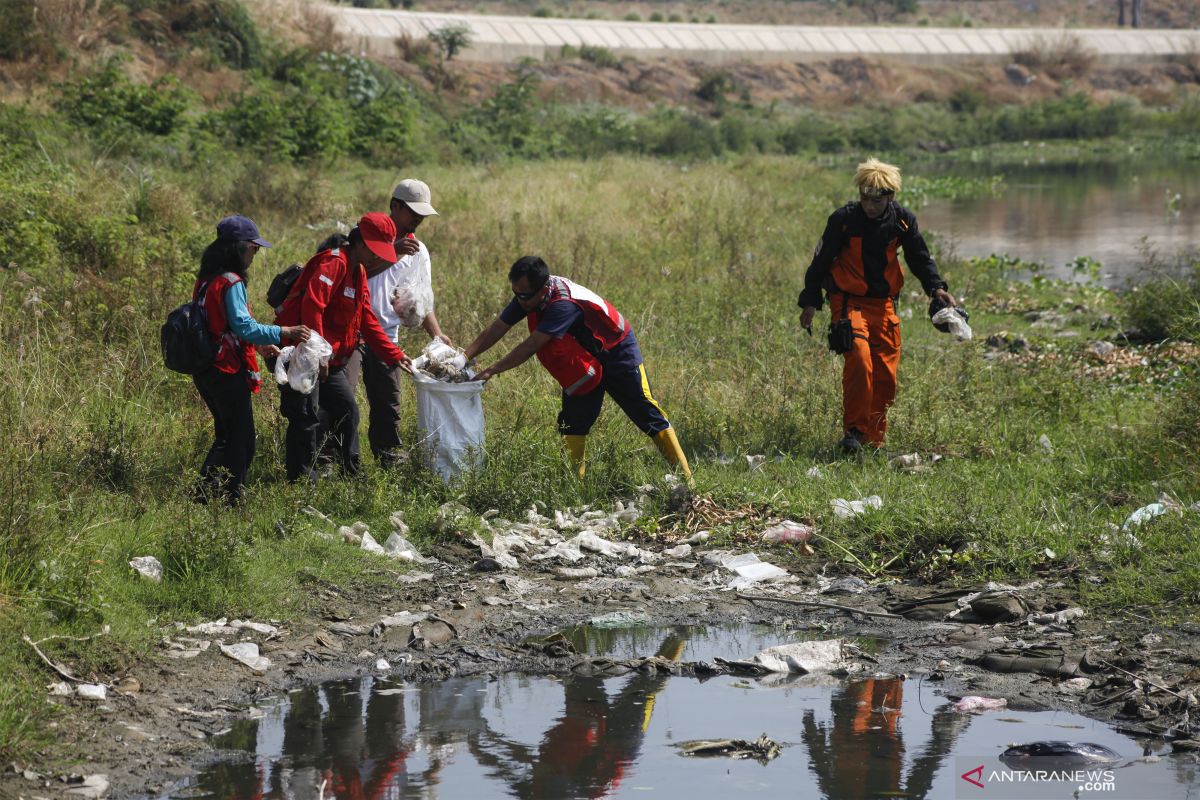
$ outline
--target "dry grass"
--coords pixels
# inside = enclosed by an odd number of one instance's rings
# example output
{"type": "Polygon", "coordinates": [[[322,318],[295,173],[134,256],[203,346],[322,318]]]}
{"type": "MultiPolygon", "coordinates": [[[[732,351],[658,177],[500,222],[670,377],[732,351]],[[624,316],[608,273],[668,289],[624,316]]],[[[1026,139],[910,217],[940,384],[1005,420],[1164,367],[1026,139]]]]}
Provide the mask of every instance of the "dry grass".
{"type": "Polygon", "coordinates": [[[1016,51],[1011,55],[1016,63],[1057,80],[1081,78],[1092,69],[1096,61],[1096,54],[1086,46],[1078,36],[1067,32],[1054,36],[1033,36],[1025,49],[1016,51]]]}

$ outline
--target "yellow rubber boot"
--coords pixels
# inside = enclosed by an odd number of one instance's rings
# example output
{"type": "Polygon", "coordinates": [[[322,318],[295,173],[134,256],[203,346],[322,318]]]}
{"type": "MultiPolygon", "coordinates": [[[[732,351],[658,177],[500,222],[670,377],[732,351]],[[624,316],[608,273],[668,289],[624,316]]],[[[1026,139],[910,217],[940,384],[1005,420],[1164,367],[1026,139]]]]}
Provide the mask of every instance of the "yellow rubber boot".
{"type": "Polygon", "coordinates": [[[673,428],[669,428],[652,435],[655,443],[665,460],[671,465],[679,468],[685,477],[689,487],[693,487],[694,483],[689,465],[680,445],[673,428]]]}
{"type": "Polygon", "coordinates": [[[563,435],[563,440],[567,455],[573,469],[575,469],[579,478],[583,479],[586,472],[585,450],[586,450],[586,435],[563,435]]]}

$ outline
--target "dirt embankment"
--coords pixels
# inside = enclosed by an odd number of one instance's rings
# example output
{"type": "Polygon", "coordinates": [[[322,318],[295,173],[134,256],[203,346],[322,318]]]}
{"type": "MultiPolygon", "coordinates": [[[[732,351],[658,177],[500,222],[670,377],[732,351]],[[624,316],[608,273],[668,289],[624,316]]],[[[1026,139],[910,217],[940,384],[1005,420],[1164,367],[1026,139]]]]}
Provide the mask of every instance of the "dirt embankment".
{"type": "MultiPolygon", "coordinates": [[[[251,718],[266,699],[301,684],[371,673],[418,681],[513,671],[541,674],[615,674],[632,669],[665,671],[685,678],[739,670],[722,662],[672,663],[652,655],[617,663],[576,652],[562,637],[547,638],[557,629],[621,610],[652,624],[713,624],[748,621],[820,629],[827,638],[878,638],[883,645],[871,655],[851,651],[845,672],[907,674],[947,681],[948,690],[1004,699],[1015,708],[1069,708],[1094,717],[1113,718],[1127,732],[1190,742],[1193,730],[1186,714],[1200,688],[1200,627],[1156,627],[1146,609],[1128,608],[1114,617],[1092,616],[1076,606],[1076,586],[1097,577],[1056,569],[1020,586],[945,587],[912,581],[868,583],[857,577],[834,579],[837,567],[820,556],[820,544],[802,522],[774,535],[810,540],[775,549],[764,543],[764,530],[780,520],[750,519],[751,510],[723,510],[701,497],[680,511],[694,521],[741,514],[747,533],[721,543],[684,526],[676,542],[635,542],[620,535],[635,509],[542,516],[533,511],[525,523],[490,522],[491,545],[483,545],[472,530],[409,569],[379,552],[374,579],[362,585],[335,585],[312,576],[307,584],[311,613],[292,623],[264,620],[164,627],[152,656],[119,674],[92,677],[108,686],[106,700],[84,700],[75,685],[49,698],[62,706],[57,737],[64,746],[0,776],[0,796],[56,796],[88,775],[102,776],[110,797],[160,793],[175,785],[212,753],[210,740],[238,720],[251,718]],[[259,653],[248,665],[230,657],[229,647],[239,642],[259,653]]],[[[361,531],[322,523],[310,535],[344,537],[348,546],[362,546],[361,531]]],[[[450,507],[447,524],[459,525],[458,512],[450,507]]],[[[392,540],[395,554],[410,545],[392,540]]],[[[47,668],[48,684],[59,679],[47,668]]]]}

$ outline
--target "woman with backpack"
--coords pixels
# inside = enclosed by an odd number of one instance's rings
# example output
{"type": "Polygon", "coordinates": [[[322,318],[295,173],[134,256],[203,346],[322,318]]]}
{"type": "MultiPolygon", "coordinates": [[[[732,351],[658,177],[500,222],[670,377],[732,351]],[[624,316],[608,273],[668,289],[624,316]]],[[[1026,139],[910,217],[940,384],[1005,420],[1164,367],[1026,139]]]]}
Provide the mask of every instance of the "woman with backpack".
{"type": "Polygon", "coordinates": [[[259,248],[272,246],[262,238],[255,222],[243,216],[233,214],[217,223],[217,238],[203,252],[192,298],[203,308],[215,352],[213,366],[193,376],[198,391],[213,416],[215,430],[214,441],[201,469],[201,483],[196,498],[201,503],[220,496],[230,505],[238,503],[243,495],[248,468],[255,452],[256,440],[250,396],[261,388],[256,346],[264,346],[266,356],[277,354],[276,346],[284,342],[303,342],[309,338],[310,329],[303,325],[283,326],[259,324],[251,315],[247,305],[246,274],[259,248]]]}

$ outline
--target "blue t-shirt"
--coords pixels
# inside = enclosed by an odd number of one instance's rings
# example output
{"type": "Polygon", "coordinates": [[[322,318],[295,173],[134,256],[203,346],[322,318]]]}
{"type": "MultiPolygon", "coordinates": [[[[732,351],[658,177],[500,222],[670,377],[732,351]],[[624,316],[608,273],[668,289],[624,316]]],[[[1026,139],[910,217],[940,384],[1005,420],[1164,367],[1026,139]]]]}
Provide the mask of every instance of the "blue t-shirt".
{"type": "MultiPolygon", "coordinates": [[[[614,370],[627,368],[636,369],[643,361],[637,341],[631,328],[620,343],[608,351],[604,351],[599,342],[583,322],[583,311],[573,302],[564,299],[548,303],[543,309],[535,330],[557,339],[565,335],[572,335],[584,349],[599,359],[605,368],[614,370]]],[[[500,318],[507,325],[514,325],[527,317],[528,313],[515,298],[501,311],[500,318]]]]}

